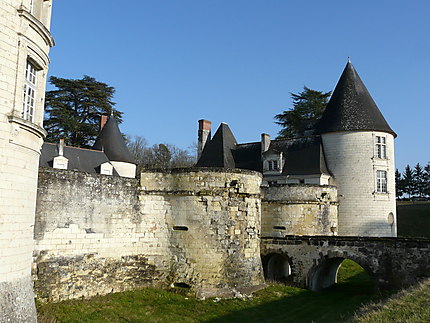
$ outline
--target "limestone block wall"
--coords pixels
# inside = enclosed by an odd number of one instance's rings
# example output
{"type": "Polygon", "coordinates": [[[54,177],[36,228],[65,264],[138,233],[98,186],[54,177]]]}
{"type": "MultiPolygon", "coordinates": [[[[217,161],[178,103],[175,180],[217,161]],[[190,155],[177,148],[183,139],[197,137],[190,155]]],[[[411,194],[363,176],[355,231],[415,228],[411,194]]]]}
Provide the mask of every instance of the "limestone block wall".
{"type": "Polygon", "coordinates": [[[263,193],[262,208],[262,236],[269,236],[273,237],[289,235],[336,235],[338,230],[337,201],[337,190],[335,186],[321,185],[311,185],[290,184],[286,185],[276,185],[262,188],[263,193]]]}
{"type": "Polygon", "coordinates": [[[28,11],[30,1],[16,0],[2,0],[0,6],[0,159],[0,322],[36,322],[36,315],[31,280],[31,259],[33,247],[33,233],[39,154],[45,132],[42,128],[44,97],[47,70],[49,62],[48,53],[53,41],[48,29],[51,1],[45,1],[39,13],[47,14],[43,23],[28,11]],[[34,120],[26,120],[22,119],[26,66],[29,61],[37,68],[36,74],[34,104],[34,120]]]}
{"type": "Polygon", "coordinates": [[[394,138],[391,134],[379,132],[363,131],[361,132],[342,132],[330,133],[322,135],[323,144],[327,165],[334,178],[333,185],[338,186],[339,206],[339,235],[372,236],[397,236],[395,188],[394,138]],[[386,138],[387,159],[376,158],[375,145],[375,136],[382,136],[386,138]],[[387,171],[387,193],[377,193],[376,176],[377,170],[387,171]]]}
{"type": "Polygon", "coordinates": [[[217,295],[232,296],[237,292],[248,292],[262,285],[263,281],[260,254],[260,221],[261,211],[260,196],[261,174],[251,171],[216,169],[206,170],[178,170],[163,173],[147,171],[141,174],[141,186],[144,194],[163,196],[170,208],[166,214],[166,221],[169,231],[170,250],[173,258],[168,281],[197,286],[198,296],[213,296],[217,295]]]}
{"type": "Polygon", "coordinates": [[[34,275],[35,290],[40,299],[54,301],[103,294],[146,286],[188,285],[200,296],[234,295],[235,291],[246,292],[258,287],[263,281],[259,251],[260,203],[259,187],[262,176],[252,172],[184,171],[179,170],[167,172],[144,172],[139,180],[53,169],[40,170],[35,230],[34,275]]]}
{"type": "Polygon", "coordinates": [[[35,230],[34,276],[36,294],[43,300],[56,301],[121,291],[144,286],[161,284],[168,267],[168,251],[167,228],[164,217],[166,205],[161,196],[146,196],[143,200],[139,195],[138,180],[79,172],[53,169],[40,169],[39,177],[35,230]]]}

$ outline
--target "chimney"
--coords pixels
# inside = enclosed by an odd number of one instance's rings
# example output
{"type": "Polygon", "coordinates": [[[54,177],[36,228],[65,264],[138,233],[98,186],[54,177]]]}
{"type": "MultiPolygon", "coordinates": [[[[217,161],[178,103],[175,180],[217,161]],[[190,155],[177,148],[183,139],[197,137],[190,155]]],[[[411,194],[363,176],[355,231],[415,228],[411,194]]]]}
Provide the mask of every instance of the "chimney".
{"type": "Polygon", "coordinates": [[[64,156],[64,148],[65,144],[64,143],[64,139],[60,139],[59,141],[58,150],[58,155],[60,156],[64,156]]]}
{"type": "Polygon", "coordinates": [[[262,154],[268,150],[271,142],[270,137],[271,136],[265,133],[262,133],[261,136],[261,154],[262,154]]]}
{"type": "Polygon", "coordinates": [[[103,114],[100,118],[100,128],[99,130],[101,131],[105,125],[108,119],[108,116],[104,115],[103,114]]]}
{"type": "Polygon", "coordinates": [[[207,141],[211,139],[211,122],[207,120],[202,119],[198,121],[199,125],[198,132],[198,144],[197,159],[200,159],[200,157],[205,146],[207,142],[207,141]]]}
{"type": "Polygon", "coordinates": [[[53,162],[53,168],[60,169],[68,169],[68,160],[64,155],[64,149],[65,145],[64,143],[64,139],[60,139],[58,146],[58,156],[54,157],[53,162]]]}

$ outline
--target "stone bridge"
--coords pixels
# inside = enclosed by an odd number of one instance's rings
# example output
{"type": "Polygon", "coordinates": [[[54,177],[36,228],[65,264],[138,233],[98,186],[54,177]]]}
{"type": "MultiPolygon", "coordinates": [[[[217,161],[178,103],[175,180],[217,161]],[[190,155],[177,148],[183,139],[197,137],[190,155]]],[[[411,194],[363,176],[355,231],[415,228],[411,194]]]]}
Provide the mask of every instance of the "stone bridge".
{"type": "Polygon", "coordinates": [[[343,260],[350,259],[362,266],[374,281],[376,287],[380,289],[405,287],[430,276],[430,239],[357,237],[331,236],[286,236],[281,238],[265,237],[261,238],[261,252],[264,270],[266,278],[278,281],[288,281],[296,285],[316,291],[326,288],[336,283],[338,269],[343,260]]]}

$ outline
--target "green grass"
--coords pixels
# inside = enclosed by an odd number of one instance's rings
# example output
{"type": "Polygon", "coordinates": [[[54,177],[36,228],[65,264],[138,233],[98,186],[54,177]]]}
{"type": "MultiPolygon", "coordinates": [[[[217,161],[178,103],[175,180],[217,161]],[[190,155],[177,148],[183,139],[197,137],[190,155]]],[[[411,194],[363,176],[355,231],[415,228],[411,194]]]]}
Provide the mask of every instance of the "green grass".
{"type": "Polygon", "coordinates": [[[359,323],[384,323],[388,322],[397,323],[407,323],[430,322],[430,280],[427,280],[422,283],[408,290],[405,290],[391,297],[388,301],[370,305],[362,308],[362,311],[366,311],[369,313],[360,313],[352,322],[359,323]]]}
{"type": "Polygon", "coordinates": [[[86,300],[68,301],[55,304],[39,305],[40,323],[49,322],[55,322],[54,318],[60,322],[313,322],[332,322],[343,321],[351,317],[361,304],[379,299],[380,295],[376,294],[373,289],[373,285],[368,275],[354,262],[346,260],[339,271],[339,284],[321,292],[313,292],[303,289],[276,284],[258,292],[251,298],[245,299],[216,299],[198,300],[190,296],[185,296],[175,292],[148,288],[130,292],[118,293],[86,300]]]}
{"type": "Polygon", "coordinates": [[[430,202],[398,202],[397,207],[397,219],[398,235],[402,237],[421,237],[430,238],[430,202]]]}
{"type": "MultiPolygon", "coordinates": [[[[430,322],[430,282],[428,281],[415,288],[395,296],[387,302],[370,305],[366,304],[383,299],[384,295],[376,294],[373,289],[373,283],[365,271],[353,261],[345,260],[338,272],[338,284],[322,292],[313,292],[303,289],[281,285],[273,285],[256,293],[252,298],[246,299],[198,300],[190,296],[185,296],[175,291],[158,290],[149,288],[130,292],[119,293],[85,300],[68,301],[56,304],[38,305],[39,323],[70,322],[227,322],[342,322],[349,321],[357,310],[360,314],[353,321],[358,323],[369,322],[430,322]]],[[[405,237],[430,237],[430,202],[400,202],[398,206],[398,235],[405,237]]]]}

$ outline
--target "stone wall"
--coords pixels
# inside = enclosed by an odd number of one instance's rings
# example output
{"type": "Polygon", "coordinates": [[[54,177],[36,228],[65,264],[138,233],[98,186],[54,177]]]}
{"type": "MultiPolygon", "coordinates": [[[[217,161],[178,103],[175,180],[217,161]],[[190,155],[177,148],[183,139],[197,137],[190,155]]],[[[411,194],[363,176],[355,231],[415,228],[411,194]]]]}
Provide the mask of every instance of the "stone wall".
{"type": "Polygon", "coordinates": [[[334,177],[332,184],[337,186],[339,199],[339,235],[358,236],[382,236],[395,237],[397,234],[394,155],[394,139],[393,135],[381,132],[363,131],[348,131],[323,134],[322,138],[327,165],[334,177]],[[387,172],[387,193],[377,192],[376,183],[376,173],[379,170],[387,172]],[[386,137],[386,159],[377,158],[375,148],[376,136],[386,137]]]}
{"type": "Polygon", "coordinates": [[[260,208],[259,188],[262,177],[253,171],[177,170],[167,172],[148,171],[141,174],[141,181],[116,177],[53,169],[40,169],[35,230],[34,275],[36,293],[41,299],[54,301],[119,291],[151,285],[160,286],[173,285],[188,286],[194,290],[198,296],[223,296],[253,290],[263,283],[259,248],[260,208]]]}
{"type": "Polygon", "coordinates": [[[293,236],[288,236],[281,238],[263,238],[261,248],[262,257],[266,272],[270,276],[268,269],[277,274],[280,270],[276,266],[289,266],[289,276],[284,278],[302,287],[306,287],[312,290],[320,290],[335,284],[338,269],[344,259],[351,259],[364,268],[373,280],[376,286],[382,289],[389,288],[399,288],[406,287],[430,276],[429,270],[430,266],[430,239],[359,237],[293,236]],[[279,261],[281,256],[284,261],[279,261]],[[278,260],[276,263],[271,259],[278,260]]]}
{"type": "Polygon", "coordinates": [[[0,322],[36,322],[36,312],[31,283],[31,261],[33,246],[32,236],[34,220],[39,154],[45,132],[42,127],[45,86],[45,80],[49,62],[48,53],[53,41],[48,29],[51,1],[44,1],[44,9],[39,12],[47,15],[45,21],[40,21],[27,11],[30,1],[14,0],[2,0],[0,7],[0,72],[1,76],[0,89],[0,252],[0,322]],[[24,95],[24,87],[27,61],[36,67],[36,80],[33,85],[35,91],[34,100],[34,118],[30,120],[22,119],[24,95]]]}
{"type": "Polygon", "coordinates": [[[273,237],[289,235],[336,235],[338,226],[337,211],[337,191],[336,187],[332,186],[290,184],[288,185],[276,185],[262,188],[264,196],[262,202],[262,236],[269,236],[273,237]]]}

